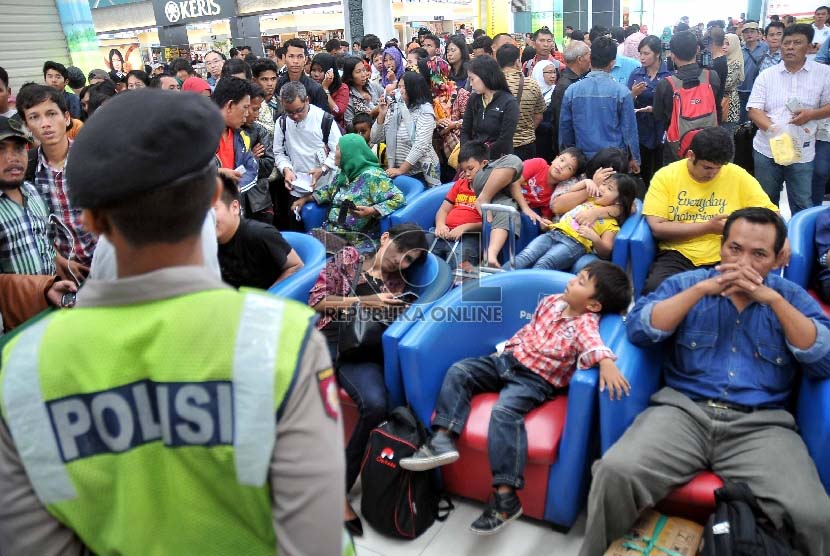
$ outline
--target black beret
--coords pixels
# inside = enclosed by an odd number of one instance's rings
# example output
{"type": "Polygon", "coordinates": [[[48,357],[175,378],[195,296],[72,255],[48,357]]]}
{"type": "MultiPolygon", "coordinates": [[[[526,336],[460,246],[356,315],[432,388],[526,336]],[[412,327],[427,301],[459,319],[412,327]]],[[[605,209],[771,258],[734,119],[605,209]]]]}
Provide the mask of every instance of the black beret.
{"type": "Polygon", "coordinates": [[[216,105],[204,96],[156,89],[145,88],[121,93],[104,103],[83,126],[72,146],[67,165],[68,192],[72,205],[79,208],[97,208],[145,192],[166,186],[184,177],[205,171],[213,159],[225,126],[224,119],[216,105]]]}

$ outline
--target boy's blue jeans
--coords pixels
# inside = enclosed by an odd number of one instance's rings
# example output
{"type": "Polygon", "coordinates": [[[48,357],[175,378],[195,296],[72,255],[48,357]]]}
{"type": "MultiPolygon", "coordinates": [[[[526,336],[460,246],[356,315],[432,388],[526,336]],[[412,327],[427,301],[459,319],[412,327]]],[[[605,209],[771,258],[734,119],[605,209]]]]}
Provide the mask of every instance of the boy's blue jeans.
{"type": "Polygon", "coordinates": [[[521,364],[509,352],[498,355],[468,358],[453,365],[447,372],[438,398],[432,423],[433,428],[444,428],[459,436],[470,414],[472,395],[484,392],[499,392],[499,398],[491,413],[488,436],[488,448],[490,465],[493,476],[493,486],[508,485],[520,490],[524,485],[524,472],[527,456],[527,435],[523,418],[528,412],[554,396],[556,389],[553,385],[521,364]]]}
{"type": "Polygon", "coordinates": [[[516,256],[515,268],[520,269],[531,268],[568,271],[581,256],[586,254],[584,246],[559,230],[553,230],[542,234],[536,238],[516,256]]]}

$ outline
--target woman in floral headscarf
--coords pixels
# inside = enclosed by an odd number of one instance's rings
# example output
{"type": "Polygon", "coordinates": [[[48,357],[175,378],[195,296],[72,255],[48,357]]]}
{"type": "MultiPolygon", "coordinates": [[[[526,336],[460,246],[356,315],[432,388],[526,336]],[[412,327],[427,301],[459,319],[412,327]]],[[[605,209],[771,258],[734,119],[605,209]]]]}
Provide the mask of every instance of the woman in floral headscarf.
{"type": "Polygon", "coordinates": [[[403,74],[405,69],[405,65],[401,51],[396,46],[390,46],[383,51],[383,70],[381,73],[381,84],[388,94],[393,95],[399,80],[403,74]]]}
{"type": "Polygon", "coordinates": [[[453,151],[460,142],[460,132],[469,95],[466,89],[456,87],[455,82],[450,79],[451,69],[449,63],[442,58],[436,56],[428,59],[420,60],[417,70],[426,80],[433,96],[433,106],[436,119],[437,140],[435,146],[441,162],[442,176],[442,182],[452,181],[454,172],[448,163],[449,158],[453,151]]]}

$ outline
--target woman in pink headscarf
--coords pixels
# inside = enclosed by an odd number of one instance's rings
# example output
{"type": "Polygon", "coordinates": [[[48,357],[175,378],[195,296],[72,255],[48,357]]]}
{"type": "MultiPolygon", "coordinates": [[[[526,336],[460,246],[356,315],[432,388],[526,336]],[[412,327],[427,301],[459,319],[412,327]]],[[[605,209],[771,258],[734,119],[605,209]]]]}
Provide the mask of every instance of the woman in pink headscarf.
{"type": "Polygon", "coordinates": [[[188,77],[183,83],[181,89],[183,91],[193,92],[204,96],[211,97],[211,88],[207,81],[199,77],[188,77]]]}

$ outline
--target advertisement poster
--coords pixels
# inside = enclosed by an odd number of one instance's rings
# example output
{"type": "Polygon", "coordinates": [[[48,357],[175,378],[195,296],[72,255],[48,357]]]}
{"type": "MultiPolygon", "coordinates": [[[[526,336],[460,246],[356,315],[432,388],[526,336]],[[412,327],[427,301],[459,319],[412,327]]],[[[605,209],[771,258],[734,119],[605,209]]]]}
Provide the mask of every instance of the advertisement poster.
{"type": "Polygon", "coordinates": [[[125,73],[135,69],[144,70],[144,64],[139,46],[139,43],[127,43],[118,45],[99,46],[99,55],[95,66],[108,72],[113,71],[125,73]]]}

